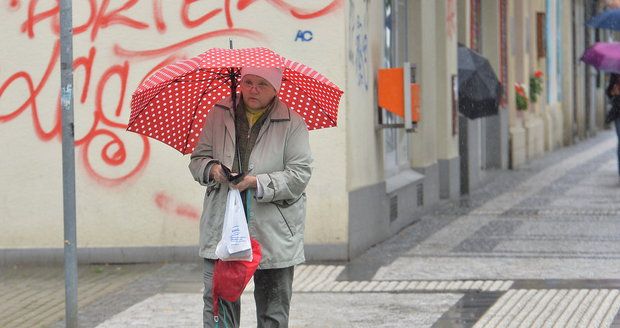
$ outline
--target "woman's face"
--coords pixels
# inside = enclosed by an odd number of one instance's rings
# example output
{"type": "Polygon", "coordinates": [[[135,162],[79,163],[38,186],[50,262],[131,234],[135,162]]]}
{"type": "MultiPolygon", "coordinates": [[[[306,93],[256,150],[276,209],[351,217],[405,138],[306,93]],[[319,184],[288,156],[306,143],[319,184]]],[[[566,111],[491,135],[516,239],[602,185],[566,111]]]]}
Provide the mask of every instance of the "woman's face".
{"type": "Polygon", "coordinates": [[[276,95],[276,91],[270,83],[262,77],[248,74],[244,76],[241,82],[241,92],[243,96],[243,100],[246,107],[253,110],[263,109],[266,108],[276,95]]]}

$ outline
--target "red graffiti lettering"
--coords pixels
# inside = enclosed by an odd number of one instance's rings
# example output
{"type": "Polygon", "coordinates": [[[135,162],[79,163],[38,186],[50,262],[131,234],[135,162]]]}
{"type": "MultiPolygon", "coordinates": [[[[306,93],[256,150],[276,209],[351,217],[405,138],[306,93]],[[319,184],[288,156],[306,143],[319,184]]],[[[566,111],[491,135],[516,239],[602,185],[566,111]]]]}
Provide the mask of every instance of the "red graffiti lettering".
{"type": "Polygon", "coordinates": [[[194,28],[201,25],[220,13],[221,13],[222,9],[220,8],[212,10],[204,15],[197,19],[193,19],[189,18],[189,12],[191,4],[198,0],[184,0],[182,4],[181,11],[181,21],[186,27],[190,28],[194,28]]]}
{"type": "Polygon", "coordinates": [[[134,6],[139,0],[129,0],[120,8],[108,12],[108,7],[110,0],[103,0],[97,14],[91,32],[91,40],[95,40],[99,30],[103,27],[108,27],[115,24],[123,25],[135,29],[147,29],[150,25],[120,14],[122,12],[128,10],[134,6]]]}
{"type": "Polygon", "coordinates": [[[175,213],[180,216],[186,217],[194,220],[198,220],[200,217],[200,211],[189,205],[187,205],[182,204],[177,206],[175,213]]]}
{"type": "Polygon", "coordinates": [[[11,0],[9,3],[9,8],[13,10],[19,10],[21,6],[21,2],[18,0],[11,0]]]}
{"type": "MultiPolygon", "coordinates": [[[[34,26],[38,23],[48,19],[52,19],[52,25],[53,26],[58,26],[59,24],[53,22],[53,20],[58,21],[59,7],[58,0],[56,0],[56,5],[52,8],[35,14],[37,8],[38,0],[31,0],[28,6],[27,15],[26,21],[22,24],[21,29],[22,32],[26,32],[29,38],[33,39],[35,35],[34,30],[34,26]]],[[[57,33],[60,31],[53,28],[53,31],[57,33]]]]}
{"type": "Polygon", "coordinates": [[[76,27],[74,23],[73,34],[76,35],[81,34],[88,31],[88,30],[93,23],[94,23],[96,15],[96,0],[90,0],[88,1],[89,7],[89,15],[87,20],[84,24],[77,26],[76,27]]]}
{"type": "MultiPolygon", "coordinates": [[[[257,30],[235,27],[235,15],[249,9],[258,0],[225,0],[196,3],[196,0],[185,0],[181,3],[150,0],[152,21],[144,22],[144,16],[136,17],[139,0],[126,0],[120,3],[107,0],[79,1],[82,20],[73,26],[73,35],[87,34],[92,43],[87,54],[77,54],[73,62],[73,68],[79,85],[74,87],[76,94],[76,114],[79,118],[75,133],[75,146],[81,152],[79,162],[89,176],[102,185],[113,186],[125,183],[137,178],[147,165],[150,157],[150,138],[125,132],[130,100],[127,88],[135,81],[142,81],[159,69],[186,56],[182,51],[187,47],[213,38],[236,37],[268,43],[267,37],[257,30]],[[100,54],[110,55],[110,48],[102,49],[97,39],[106,28],[114,26],[135,31],[151,30],[163,35],[167,32],[166,15],[175,12],[183,27],[190,31],[201,29],[189,37],[171,42],[155,49],[129,49],[119,44],[113,44],[112,53],[119,61],[102,58],[100,54]],[[134,66],[148,59],[156,62],[144,76],[136,76],[134,66]],[[226,23],[204,29],[205,24],[214,24],[216,18],[224,19],[226,23]],[[165,11],[162,7],[164,3],[168,6],[177,5],[180,11],[165,11]],[[103,61],[111,64],[102,64],[97,61],[103,61]]],[[[30,71],[21,70],[0,79],[0,124],[7,124],[21,116],[30,114],[35,135],[39,140],[47,142],[53,139],[61,140],[61,111],[59,94],[53,102],[41,98],[58,88],[58,82],[49,79],[57,69],[60,55],[59,0],[51,1],[30,0],[26,1],[10,0],[5,10],[18,15],[24,15],[18,30],[28,39],[36,39],[38,31],[49,30],[57,37],[49,54],[49,60],[39,68],[30,71]],[[54,105],[40,106],[44,103],[54,105]]],[[[298,6],[294,6],[283,0],[263,0],[274,8],[298,19],[312,19],[332,13],[343,5],[344,0],[335,0],[317,10],[309,10],[298,6]]],[[[181,204],[174,201],[161,203],[162,194],[156,198],[157,206],[172,214],[193,219],[199,219],[199,211],[186,204],[181,204]]]]}
{"type": "MultiPolygon", "coordinates": [[[[319,10],[313,11],[291,5],[283,0],[265,0],[270,4],[276,8],[298,19],[312,19],[326,15],[333,12],[342,7],[344,0],[334,0],[329,4],[319,10]]],[[[189,19],[189,8],[191,4],[196,2],[199,0],[184,0],[182,6],[181,15],[183,24],[189,28],[193,28],[199,26],[224,11],[225,17],[228,28],[233,28],[234,24],[231,7],[231,0],[224,0],[224,8],[214,9],[195,20],[189,19]]],[[[250,5],[254,4],[257,0],[238,0],[236,8],[239,12],[246,10],[250,5]]]]}
{"type": "MultiPolygon", "coordinates": [[[[37,8],[38,0],[30,0],[28,7],[27,18],[21,26],[20,30],[28,35],[31,39],[35,37],[35,30],[34,32],[35,25],[49,18],[52,32],[59,37],[60,30],[59,14],[59,7],[58,0],[55,1],[55,5],[50,9],[37,13],[37,8]]],[[[87,21],[84,24],[80,25],[73,24],[73,34],[78,35],[87,31],[94,21],[96,13],[96,0],[88,0],[88,4],[90,9],[87,21]]]]}
{"type": "MultiPolygon", "coordinates": [[[[127,181],[144,168],[148,162],[150,147],[147,137],[139,136],[142,141],[142,154],[128,173],[117,177],[104,176],[100,171],[93,166],[91,158],[91,143],[101,137],[106,137],[111,140],[102,146],[100,157],[106,165],[117,167],[125,164],[127,157],[125,143],[116,133],[120,129],[124,130],[127,124],[114,121],[111,117],[121,117],[129,70],[128,62],[123,65],[114,65],[104,72],[97,86],[94,119],[90,127],[83,137],[76,136],[75,147],[82,147],[82,161],[89,175],[104,185],[113,186],[127,181]],[[119,95],[114,95],[108,98],[118,100],[113,115],[105,115],[102,101],[106,85],[112,77],[117,77],[121,85],[119,95]]],[[[56,102],[53,124],[51,130],[45,130],[39,113],[38,98],[41,92],[46,85],[51,74],[54,70],[59,59],[59,42],[56,41],[49,63],[39,83],[35,84],[30,73],[21,71],[10,76],[0,87],[0,98],[11,89],[17,87],[17,81],[25,81],[27,92],[27,97],[17,108],[7,113],[0,113],[0,123],[12,120],[30,108],[36,136],[43,141],[48,141],[56,137],[60,140],[61,134],[61,117],[59,96],[56,102]]],[[[95,49],[91,49],[88,57],[80,57],[74,60],[73,68],[83,67],[85,74],[84,86],[80,102],[86,103],[92,71],[92,67],[96,52],[95,49]]],[[[16,90],[10,94],[14,97],[24,93],[16,90]]]]}
{"type": "Polygon", "coordinates": [[[80,100],[81,103],[85,103],[88,94],[92,72],[96,51],[95,47],[91,47],[89,51],[88,57],[79,57],[74,60],[74,66],[73,64],[74,71],[74,75],[79,66],[83,66],[85,71],[84,86],[83,84],[80,100]]]}
{"type": "Polygon", "coordinates": [[[182,217],[193,220],[198,220],[200,217],[200,211],[194,207],[190,205],[183,203],[178,203],[170,196],[161,190],[160,192],[156,193],[154,197],[154,201],[157,207],[164,212],[169,214],[173,214],[182,217]]]}
{"type": "Polygon", "coordinates": [[[97,88],[96,98],[95,102],[97,110],[101,112],[102,116],[101,117],[104,123],[109,126],[120,128],[126,128],[126,124],[113,121],[106,116],[103,110],[104,107],[102,103],[103,95],[106,84],[111,77],[115,75],[118,76],[121,86],[120,94],[118,96],[116,109],[114,113],[116,117],[119,117],[123,108],[123,101],[125,96],[127,80],[129,75],[129,65],[126,60],[123,65],[115,65],[109,68],[104,72],[97,88]]]}
{"type": "Polygon", "coordinates": [[[232,28],[233,27],[233,23],[232,16],[230,8],[230,0],[225,0],[225,5],[224,7],[225,11],[225,15],[228,28],[232,28]]]}
{"type": "MultiPolygon", "coordinates": [[[[59,120],[50,133],[43,130],[39,117],[37,103],[37,98],[46,84],[54,68],[56,63],[59,59],[59,42],[56,42],[53,48],[52,54],[47,68],[44,72],[40,81],[35,88],[31,75],[27,72],[21,71],[10,76],[0,87],[0,97],[17,81],[22,80],[26,83],[27,89],[27,97],[21,105],[13,111],[6,114],[0,114],[0,123],[12,120],[30,107],[32,112],[32,116],[35,127],[35,132],[39,138],[46,141],[51,139],[58,132],[60,132],[60,125],[59,120]]],[[[22,92],[16,92],[15,95],[20,95],[25,94],[22,92]]]]}
{"type": "MultiPolygon", "coordinates": [[[[342,7],[344,1],[340,0],[335,0],[326,6],[316,11],[312,11],[302,8],[290,5],[287,1],[281,0],[265,0],[276,8],[282,11],[290,14],[294,17],[298,19],[311,19],[323,16],[333,12],[342,7]]],[[[237,5],[237,10],[242,11],[252,4],[258,0],[238,0],[237,5]]]]}
{"type": "Polygon", "coordinates": [[[161,4],[161,0],[153,0],[153,9],[155,24],[157,30],[160,34],[165,32],[167,28],[167,27],[164,20],[163,15],[161,4]]]}
{"type": "Polygon", "coordinates": [[[121,57],[127,57],[131,58],[138,57],[155,57],[175,53],[193,44],[217,37],[228,36],[235,36],[258,40],[264,40],[264,36],[257,32],[245,29],[223,29],[204,33],[172,45],[162,48],[147,50],[128,50],[117,44],[114,47],[115,54],[121,57]]]}
{"type": "Polygon", "coordinates": [[[320,17],[335,11],[341,7],[344,2],[341,0],[335,0],[331,3],[323,8],[316,11],[309,11],[302,8],[292,6],[286,3],[286,1],[280,0],[269,0],[269,2],[273,4],[278,8],[282,10],[287,11],[294,17],[300,19],[312,19],[320,17]]]}
{"type": "Polygon", "coordinates": [[[239,0],[237,3],[237,9],[240,11],[242,11],[250,5],[256,1],[257,0],[239,0]]]}
{"type": "Polygon", "coordinates": [[[155,195],[154,199],[157,206],[159,208],[163,210],[167,211],[172,207],[171,202],[172,204],[172,199],[166,194],[162,192],[160,192],[155,195]]]}

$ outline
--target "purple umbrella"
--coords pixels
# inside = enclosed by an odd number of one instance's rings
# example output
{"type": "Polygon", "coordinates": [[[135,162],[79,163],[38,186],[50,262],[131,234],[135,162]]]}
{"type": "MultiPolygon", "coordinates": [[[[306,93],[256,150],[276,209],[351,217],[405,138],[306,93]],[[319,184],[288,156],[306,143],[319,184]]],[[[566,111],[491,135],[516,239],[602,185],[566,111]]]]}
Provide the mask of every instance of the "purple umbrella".
{"type": "Polygon", "coordinates": [[[620,42],[597,42],[585,51],[581,58],[581,60],[587,64],[594,66],[598,70],[607,72],[620,73],[620,42]]]}

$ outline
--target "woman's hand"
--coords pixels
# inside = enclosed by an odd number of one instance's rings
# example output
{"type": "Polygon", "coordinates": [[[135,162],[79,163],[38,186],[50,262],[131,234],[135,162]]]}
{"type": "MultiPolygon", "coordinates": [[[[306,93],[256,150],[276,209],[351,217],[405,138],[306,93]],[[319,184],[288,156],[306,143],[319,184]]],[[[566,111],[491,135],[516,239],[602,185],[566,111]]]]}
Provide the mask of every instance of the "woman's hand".
{"type": "Polygon", "coordinates": [[[255,176],[246,175],[243,179],[236,184],[233,184],[232,187],[239,190],[241,192],[247,190],[245,189],[253,188],[257,188],[257,180],[255,176]]]}
{"type": "Polygon", "coordinates": [[[224,184],[228,184],[228,181],[224,174],[223,170],[220,164],[216,163],[216,164],[212,165],[210,172],[210,178],[219,183],[224,184]]]}

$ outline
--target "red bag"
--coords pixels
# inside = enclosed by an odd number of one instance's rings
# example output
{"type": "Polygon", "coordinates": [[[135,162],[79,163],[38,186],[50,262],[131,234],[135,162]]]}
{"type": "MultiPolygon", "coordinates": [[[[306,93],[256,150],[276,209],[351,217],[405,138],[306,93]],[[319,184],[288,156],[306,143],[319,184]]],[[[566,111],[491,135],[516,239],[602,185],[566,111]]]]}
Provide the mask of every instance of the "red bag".
{"type": "Polygon", "coordinates": [[[254,274],[260,262],[262,256],[260,244],[255,239],[251,239],[252,253],[253,256],[252,261],[226,261],[216,260],[213,276],[213,312],[215,321],[219,321],[219,298],[231,302],[237,301],[240,297],[249,281],[254,274]]]}

